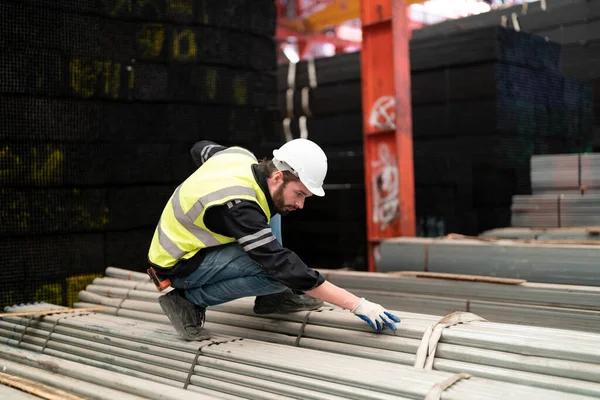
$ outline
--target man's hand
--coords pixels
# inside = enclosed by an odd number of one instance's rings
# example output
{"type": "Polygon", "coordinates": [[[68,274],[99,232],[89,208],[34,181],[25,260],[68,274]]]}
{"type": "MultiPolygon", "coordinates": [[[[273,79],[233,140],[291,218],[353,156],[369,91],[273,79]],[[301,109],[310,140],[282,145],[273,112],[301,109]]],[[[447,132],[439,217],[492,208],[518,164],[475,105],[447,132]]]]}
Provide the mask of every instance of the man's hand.
{"type": "Polygon", "coordinates": [[[359,303],[350,311],[369,324],[374,331],[381,332],[385,323],[393,330],[396,331],[396,325],[392,322],[401,322],[401,320],[396,316],[385,310],[381,305],[370,302],[363,298],[361,298],[359,303]]]}

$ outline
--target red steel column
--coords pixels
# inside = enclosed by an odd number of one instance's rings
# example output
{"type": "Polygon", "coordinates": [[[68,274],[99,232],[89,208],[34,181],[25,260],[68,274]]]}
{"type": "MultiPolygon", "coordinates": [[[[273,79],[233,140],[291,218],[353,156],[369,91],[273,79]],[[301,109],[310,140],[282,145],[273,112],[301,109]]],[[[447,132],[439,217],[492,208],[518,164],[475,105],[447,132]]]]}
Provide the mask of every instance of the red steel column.
{"type": "Polygon", "coordinates": [[[361,17],[363,41],[361,55],[362,98],[363,117],[366,199],[367,211],[368,271],[375,272],[379,244],[382,239],[400,236],[416,236],[415,215],[413,149],[409,49],[409,32],[406,0],[361,0],[361,17]]]}

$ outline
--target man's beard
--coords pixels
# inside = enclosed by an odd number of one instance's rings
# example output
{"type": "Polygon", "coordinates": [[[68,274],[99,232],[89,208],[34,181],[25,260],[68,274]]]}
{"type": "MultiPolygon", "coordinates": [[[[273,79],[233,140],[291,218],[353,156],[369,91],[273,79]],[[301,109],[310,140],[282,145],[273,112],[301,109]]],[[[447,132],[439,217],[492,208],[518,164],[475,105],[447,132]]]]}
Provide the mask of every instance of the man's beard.
{"type": "Polygon", "coordinates": [[[273,203],[278,214],[282,215],[280,216],[285,216],[289,214],[290,210],[287,209],[284,198],[283,194],[286,184],[282,184],[274,193],[272,197],[273,203]]]}

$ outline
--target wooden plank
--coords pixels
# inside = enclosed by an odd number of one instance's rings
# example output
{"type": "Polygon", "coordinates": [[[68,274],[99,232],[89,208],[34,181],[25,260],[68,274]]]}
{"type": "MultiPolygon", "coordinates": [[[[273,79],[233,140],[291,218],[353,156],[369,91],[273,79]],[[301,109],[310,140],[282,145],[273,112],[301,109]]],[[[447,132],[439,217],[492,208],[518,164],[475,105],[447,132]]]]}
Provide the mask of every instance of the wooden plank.
{"type": "Polygon", "coordinates": [[[19,377],[0,372],[0,384],[2,384],[34,395],[47,400],[85,400],[82,398],[69,393],[44,384],[19,377]]]}
{"type": "Polygon", "coordinates": [[[5,317],[25,316],[34,315],[47,315],[63,313],[86,312],[105,310],[107,308],[103,306],[97,306],[99,307],[79,308],[67,308],[63,309],[43,310],[22,312],[8,313],[0,313],[0,318],[5,317]]]}
{"type": "Polygon", "coordinates": [[[518,285],[527,282],[526,280],[520,279],[503,278],[460,274],[442,273],[430,272],[408,271],[400,271],[398,272],[389,272],[390,275],[403,276],[409,276],[419,278],[427,278],[440,279],[457,280],[478,282],[482,282],[503,284],[518,285]]]}

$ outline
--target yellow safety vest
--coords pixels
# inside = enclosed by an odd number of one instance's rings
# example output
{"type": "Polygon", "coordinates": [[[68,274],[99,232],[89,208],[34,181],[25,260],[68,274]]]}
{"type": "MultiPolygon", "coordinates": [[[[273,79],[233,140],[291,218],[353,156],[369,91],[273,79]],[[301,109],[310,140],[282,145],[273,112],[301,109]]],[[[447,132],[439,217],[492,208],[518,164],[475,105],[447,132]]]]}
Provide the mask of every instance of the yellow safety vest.
{"type": "Polygon", "coordinates": [[[252,165],[257,163],[256,157],[249,151],[240,147],[231,147],[213,155],[177,188],[164,209],[152,239],[148,255],[150,263],[165,268],[173,268],[181,259],[188,260],[202,249],[234,242],[235,238],[221,235],[211,231],[204,223],[204,214],[210,206],[223,205],[229,201],[240,199],[254,201],[261,207],[269,223],[271,216],[266,196],[253,175],[252,165]]]}

